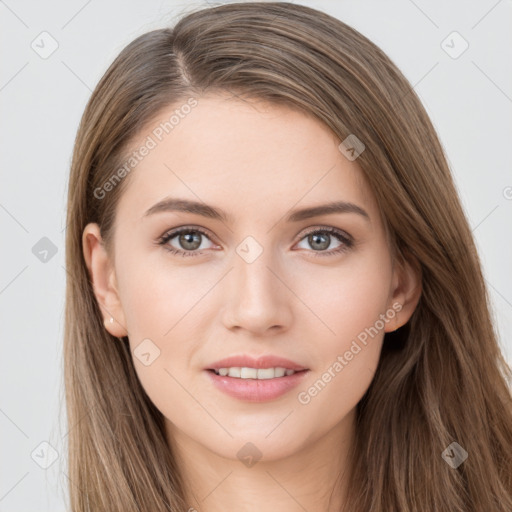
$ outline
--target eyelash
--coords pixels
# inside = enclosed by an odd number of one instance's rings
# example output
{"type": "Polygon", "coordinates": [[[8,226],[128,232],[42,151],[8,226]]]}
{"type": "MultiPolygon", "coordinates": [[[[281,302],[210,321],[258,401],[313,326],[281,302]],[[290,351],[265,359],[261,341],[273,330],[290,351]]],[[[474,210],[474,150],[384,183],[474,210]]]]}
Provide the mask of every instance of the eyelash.
{"type": "MultiPolygon", "coordinates": [[[[320,233],[327,233],[333,236],[343,244],[336,249],[329,251],[312,251],[315,258],[316,256],[321,257],[337,255],[348,250],[353,247],[354,243],[351,237],[340,230],[330,227],[324,227],[326,228],[312,230],[306,233],[300,238],[299,242],[309,235],[320,233]]],[[[184,257],[189,256],[197,256],[203,253],[199,251],[184,251],[173,248],[167,245],[168,241],[183,233],[197,232],[200,233],[209,239],[210,237],[206,231],[197,227],[183,227],[168,232],[163,235],[157,240],[157,244],[162,246],[172,254],[184,257]]]]}

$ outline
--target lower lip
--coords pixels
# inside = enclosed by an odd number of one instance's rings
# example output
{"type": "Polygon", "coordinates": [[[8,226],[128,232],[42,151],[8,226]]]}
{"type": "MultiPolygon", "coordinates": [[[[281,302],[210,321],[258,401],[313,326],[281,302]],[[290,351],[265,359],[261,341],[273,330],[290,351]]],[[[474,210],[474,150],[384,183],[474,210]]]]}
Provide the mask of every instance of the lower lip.
{"type": "Polygon", "coordinates": [[[288,376],[278,377],[270,379],[243,379],[217,375],[214,371],[207,370],[206,372],[216,387],[231,397],[250,402],[263,402],[272,400],[278,398],[297,386],[302,381],[309,370],[301,371],[288,376]]]}

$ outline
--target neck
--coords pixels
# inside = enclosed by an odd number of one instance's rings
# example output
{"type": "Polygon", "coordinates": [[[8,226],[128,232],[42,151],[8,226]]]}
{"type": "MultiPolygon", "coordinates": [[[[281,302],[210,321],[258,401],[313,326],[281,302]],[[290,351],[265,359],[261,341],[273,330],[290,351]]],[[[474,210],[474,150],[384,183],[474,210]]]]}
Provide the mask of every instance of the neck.
{"type": "Polygon", "coordinates": [[[186,500],[191,512],[224,512],[226,508],[243,510],[247,512],[278,509],[282,512],[317,512],[340,511],[345,500],[347,479],[350,471],[349,450],[354,441],[355,409],[336,426],[317,439],[306,439],[300,450],[295,450],[286,456],[275,459],[269,454],[260,452],[254,445],[242,441],[235,443],[238,448],[231,459],[199,443],[168,422],[166,426],[168,440],[179,467],[186,489],[186,500]]]}

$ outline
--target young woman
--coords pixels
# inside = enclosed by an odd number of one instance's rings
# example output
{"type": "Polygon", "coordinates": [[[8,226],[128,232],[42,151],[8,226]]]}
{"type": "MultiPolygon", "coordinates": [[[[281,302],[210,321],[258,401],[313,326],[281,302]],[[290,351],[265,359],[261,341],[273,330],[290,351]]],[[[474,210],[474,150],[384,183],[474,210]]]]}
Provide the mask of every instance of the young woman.
{"type": "Polygon", "coordinates": [[[291,3],[232,3],[183,16],[174,28],[156,30],[139,37],[121,52],[96,88],[85,111],[76,140],[69,185],[65,369],[69,432],[69,470],[72,511],[204,511],[245,510],[387,512],[503,512],[512,510],[512,400],[508,381],[511,376],[494,334],[479,260],[441,145],[425,111],[408,81],[380,49],[351,27],[317,10],[291,3]]]}

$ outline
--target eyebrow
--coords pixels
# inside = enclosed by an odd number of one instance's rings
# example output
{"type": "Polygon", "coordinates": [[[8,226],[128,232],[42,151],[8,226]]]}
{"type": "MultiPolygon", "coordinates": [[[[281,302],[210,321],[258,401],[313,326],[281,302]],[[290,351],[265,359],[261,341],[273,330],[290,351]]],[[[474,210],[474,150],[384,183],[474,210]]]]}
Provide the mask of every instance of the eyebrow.
{"type": "MultiPolygon", "coordinates": [[[[168,197],[157,203],[147,210],[144,215],[145,217],[162,212],[181,212],[195,214],[228,223],[233,222],[233,217],[222,210],[204,203],[190,200],[168,197]]],[[[350,213],[354,213],[363,217],[369,221],[370,217],[364,209],[353,203],[342,201],[337,201],[321,205],[300,209],[294,210],[285,218],[286,222],[297,222],[318,216],[329,214],[350,213]]]]}

